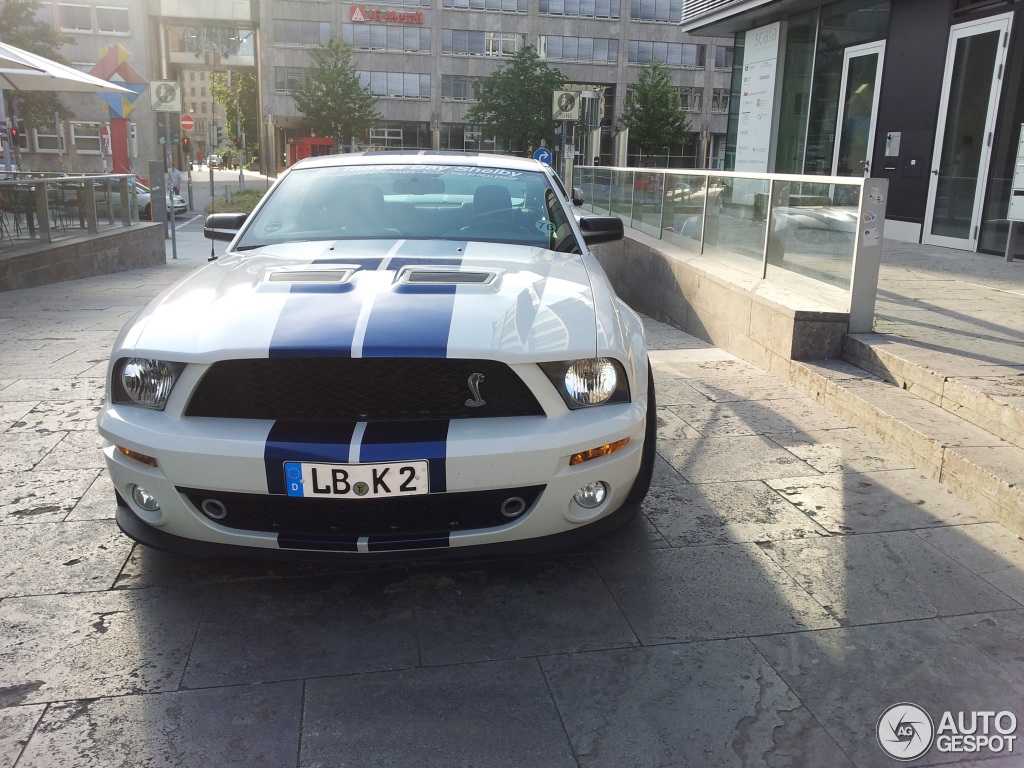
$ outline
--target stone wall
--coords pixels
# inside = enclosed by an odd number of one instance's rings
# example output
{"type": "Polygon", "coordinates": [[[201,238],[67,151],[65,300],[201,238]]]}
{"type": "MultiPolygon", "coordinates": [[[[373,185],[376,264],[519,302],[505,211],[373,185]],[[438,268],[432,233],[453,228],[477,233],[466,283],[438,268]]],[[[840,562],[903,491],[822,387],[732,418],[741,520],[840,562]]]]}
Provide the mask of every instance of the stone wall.
{"type": "Polygon", "coordinates": [[[143,223],[127,228],[102,232],[96,235],[78,236],[27,248],[0,249],[0,291],[7,291],[63,281],[157,265],[166,264],[164,226],[158,223],[143,223]]]}
{"type": "Polygon", "coordinates": [[[828,298],[815,297],[774,284],[706,257],[691,253],[628,228],[627,237],[619,242],[599,246],[595,251],[618,294],[636,310],[681,329],[767,370],[785,370],[791,360],[817,360],[841,358],[843,341],[848,328],[849,312],[839,309],[839,298],[822,291],[828,298]]]}

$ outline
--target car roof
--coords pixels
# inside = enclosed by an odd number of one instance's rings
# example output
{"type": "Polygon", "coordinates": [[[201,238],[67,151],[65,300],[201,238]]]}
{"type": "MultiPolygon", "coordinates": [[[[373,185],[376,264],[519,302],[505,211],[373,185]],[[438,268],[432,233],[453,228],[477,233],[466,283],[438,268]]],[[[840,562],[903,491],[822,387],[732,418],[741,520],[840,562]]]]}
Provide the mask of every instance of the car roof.
{"type": "Polygon", "coordinates": [[[373,151],[369,152],[336,154],[303,159],[291,167],[298,168],[373,165],[442,165],[482,167],[535,172],[543,170],[542,164],[535,159],[488,153],[417,151],[373,151]]]}

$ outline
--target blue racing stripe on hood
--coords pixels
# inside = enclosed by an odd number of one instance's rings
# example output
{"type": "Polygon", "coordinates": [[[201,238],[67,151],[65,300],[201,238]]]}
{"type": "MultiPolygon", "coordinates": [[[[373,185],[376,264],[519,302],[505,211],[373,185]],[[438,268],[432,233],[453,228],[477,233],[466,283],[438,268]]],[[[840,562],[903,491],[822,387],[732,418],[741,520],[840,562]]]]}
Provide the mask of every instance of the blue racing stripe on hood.
{"type": "MultiPolygon", "coordinates": [[[[290,287],[289,297],[280,312],[269,347],[269,357],[351,356],[354,331],[362,303],[367,296],[351,285],[325,287],[297,284],[290,287]]],[[[312,260],[311,265],[337,264],[354,264],[365,270],[376,270],[395,244],[395,240],[370,240],[366,241],[338,241],[323,257],[312,260]]]]}
{"type": "MultiPolygon", "coordinates": [[[[423,357],[446,358],[457,286],[432,286],[428,293],[399,290],[395,283],[391,289],[376,296],[366,326],[360,353],[362,357],[423,357]]],[[[461,265],[466,246],[465,241],[406,241],[386,265],[387,269],[398,270],[410,265],[457,267],[461,265]]]]}

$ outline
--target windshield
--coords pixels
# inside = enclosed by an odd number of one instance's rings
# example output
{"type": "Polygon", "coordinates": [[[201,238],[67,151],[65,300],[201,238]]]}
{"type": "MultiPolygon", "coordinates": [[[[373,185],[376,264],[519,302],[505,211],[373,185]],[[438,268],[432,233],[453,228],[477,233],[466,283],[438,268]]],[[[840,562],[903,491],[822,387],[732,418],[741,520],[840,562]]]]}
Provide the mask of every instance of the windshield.
{"type": "Polygon", "coordinates": [[[270,197],[249,222],[237,248],[246,249],[293,240],[398,238],[417,239],[452,239],[515,243],[555,250],[573,250],[576,245],[562,204],[543,173],[467,166],[376,165],[372,166],[324,167],[292,170],[275,188],[270,197]]]}

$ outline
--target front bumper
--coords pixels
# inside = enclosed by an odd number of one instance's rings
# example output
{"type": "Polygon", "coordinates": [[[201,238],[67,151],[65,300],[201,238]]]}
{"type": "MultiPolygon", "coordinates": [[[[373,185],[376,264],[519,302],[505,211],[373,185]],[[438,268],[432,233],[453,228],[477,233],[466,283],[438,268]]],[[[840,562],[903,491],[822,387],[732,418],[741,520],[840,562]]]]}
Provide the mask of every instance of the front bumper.
{"type": "MultiPolygon", "coordinates": [[[[375,558],[503,551],[522,552],[559,547],[602,534],[636,513],[625,502],[640,467],[644,441],[645,403],[599,407],[552,417],[458,420],[447,423],[443,452],[441,462],[444,492],[400,499],[401,514],[382,523],[373,520],[372,499],[339,502],[293,499],[271,489],[283,467],[266,449],[273,422],[215,419],[176,419],[160,413],[124,406],[105,405],[99,420],[107,466],[119,498],[118,523],[129,537],[156,548],[195,554],[308,557],[317,554],[375,558]],[[595,480],[608,484],[608,496],[597,509],[584,509],[572,500],[577,490],[595,480]],[[529,500],[523,512],[511,520],[474,509],[489,502],[499,506],[506,493],[529,500]],[[628,446],[610,455],[570,467],[569,455],[628,437],[628,446]],[[208,497],[229,502],[230,518],[217,521],[204,514],[202,501],[208,497]],[[159,511],[146,511],[132,500],[132,487],[141,485],[160,502],[159,511]],[[149,467],[116,451],[116,445],[156,458],[158,467],[149,467]]],[[[414,457],[416,446],[405,445],[406,459],[414,457]]],[[[390,505],[382,504],[383,514],[392,514],[390,505]]]]}

